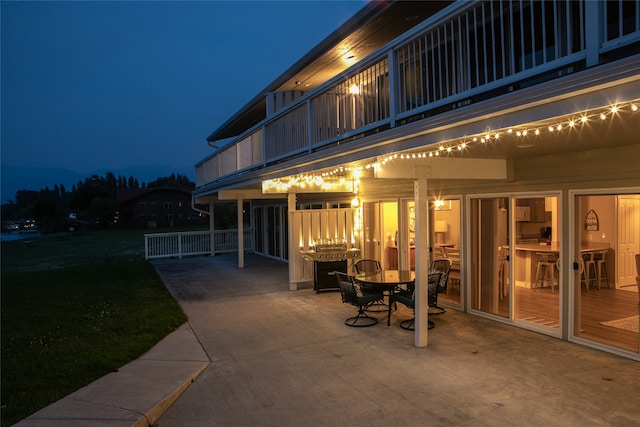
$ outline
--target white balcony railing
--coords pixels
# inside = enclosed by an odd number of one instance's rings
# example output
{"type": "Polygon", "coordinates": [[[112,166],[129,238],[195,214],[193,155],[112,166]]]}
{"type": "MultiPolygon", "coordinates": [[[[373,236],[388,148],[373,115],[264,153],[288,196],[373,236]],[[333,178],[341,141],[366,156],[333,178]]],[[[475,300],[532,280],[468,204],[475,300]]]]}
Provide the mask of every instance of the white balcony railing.
{"type": "Polygon", "coordinates": [[[433,116],[443,109],[461,107],[487,97],[533,85],[597,65],[613,49],[619,49],[640,40],[640,0],[611,0],[604,2],[587,0],[519,1],[486,1],[458,2],[339,75],[326,82],[322,87],[298,99],[241,135],[223,150],[196,164],[196,186],[200,187],[250,169],[258,168],[381,128],[400,126],[424,115],[433,116]]]}
{"type": "MultiPolygon", "coordinates": [[[[218,230],[213,232],[207,231],[164,233],[145,234],[145,259],[172,258],[181,258],[187,256],[215,255],[220,253],[237,252],[238,248],[238,229],[230,230],[218,230]]],[[[245,251],[252,251],[252,229],[245,229],[243,233],[245,251]]]]}

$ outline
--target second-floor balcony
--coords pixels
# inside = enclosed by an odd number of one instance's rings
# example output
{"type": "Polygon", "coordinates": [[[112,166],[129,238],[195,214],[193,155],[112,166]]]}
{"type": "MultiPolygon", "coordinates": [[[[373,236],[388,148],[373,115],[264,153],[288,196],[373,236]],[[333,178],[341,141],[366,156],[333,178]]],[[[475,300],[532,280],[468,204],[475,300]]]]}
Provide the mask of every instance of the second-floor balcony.
{"type": "Polygon", "coordinates": [[[347,144],[369,134],[399,127],[502,95],[638,54],[640,41],[640,1],[586,1],[557,0],[553,1],[504,1],[456,2],[311,92],[299,97],[225,145],[196,165],[196,192],[222,187],[235,177],[308,155],[336,145],[347,144]]]}

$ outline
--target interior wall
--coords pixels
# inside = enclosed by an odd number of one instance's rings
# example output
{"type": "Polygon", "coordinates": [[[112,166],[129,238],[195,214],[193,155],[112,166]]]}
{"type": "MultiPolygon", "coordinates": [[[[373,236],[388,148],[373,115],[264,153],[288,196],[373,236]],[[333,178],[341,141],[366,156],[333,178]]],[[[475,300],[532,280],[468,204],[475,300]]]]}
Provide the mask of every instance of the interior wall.
{"type": "Polygon", "coordinates": [[[396,233],[398,232],[397,204],[397,203],[382,203],[383,215],[383,238],[387,247],[392,245],[395,246],[396,233]]]}
{"type": "Polygon", "coordinates": [[[433,211],[434,218],[434,222],[440,220],[444,220],[447,222],[448,226],[447,232],[443,234],[443,239],[444,243],[460,246],[460,200],[451,200],[451,210],[443,210],[433,211]]]}
{"type": "Polygon", "coordinates": [[[581,197],[579,216],[581,222],[579,225],[581,242],[589,242],[608,243],[612,249],[615,249],[616,239],[616,226],[617,220],[616,215],[615,196],[611,195],[595,195],[593,196],[585,196],[581,197]],[[585,229],[585,221],[589,210],[593,210],[597,215],[599,223],[599,227],[597,231],[590,231],[585,229]]]}

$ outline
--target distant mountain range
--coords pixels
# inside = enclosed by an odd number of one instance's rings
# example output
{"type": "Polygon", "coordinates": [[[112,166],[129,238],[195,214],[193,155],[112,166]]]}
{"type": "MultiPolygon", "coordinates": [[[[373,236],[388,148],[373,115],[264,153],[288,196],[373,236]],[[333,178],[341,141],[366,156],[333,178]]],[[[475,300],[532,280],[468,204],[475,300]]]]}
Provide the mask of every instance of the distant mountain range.
{"type": "Polygon", "coordinates": [[[0,200],[3,204],[9,201],[15,201],[15,193],[20,190],[33,190],[38,191],[46,187],[53,189],[55,185],[63,184],[68,191],[73,185],[93,175],[103,176],[108,172],[112,172],[116,177],[123,176],[127,178],[131,176],[137,179],[140,184],[150,182],[160,177],[169,176],[173,173],[185,175],[191,180],[195,181],[195,170],[193,166],[180,166],[158,165],[134,166],[118,169],[104,169],[85,174],[62,168],[22,167],[11,166],[2,164],[0,168],[1,181],[0,200]]]}

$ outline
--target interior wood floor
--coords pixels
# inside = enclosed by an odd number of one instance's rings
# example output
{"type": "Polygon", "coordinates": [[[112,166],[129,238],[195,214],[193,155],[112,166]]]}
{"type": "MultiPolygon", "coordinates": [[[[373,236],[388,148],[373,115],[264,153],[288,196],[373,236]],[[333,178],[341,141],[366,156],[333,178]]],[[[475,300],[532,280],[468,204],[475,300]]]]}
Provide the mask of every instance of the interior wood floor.
{"type": "MultiPolygon", "coordinates": [[[[638,294],[632,291],[605,288],[599,289],[590,288],[588,292],[583,285],[578,300],[578,318],[575,335],[582,338],[633,351],[639,351],[640,334],[638,333],[604,325],[600,323],[640,314],[640,308],[638,294]]],[[[514,311],[514,318],[546,326],[552,328],[559,328],[559,296],[558,287],[553,294],[550,286],[532,289],[517,287],[515,296],[514,311]]],[[[439,300],[456,304],[460,304],[460,292],[458,286],[450,286],[446,295],[439,295],[439,300]]],[[[509,313],[509,296],[500,300],[497,314],[508,319],[509,313]]]]}

